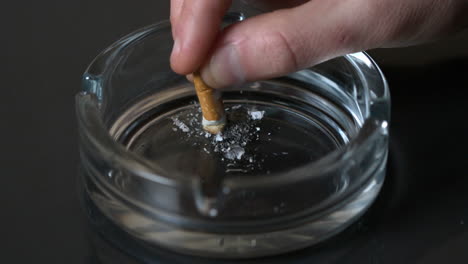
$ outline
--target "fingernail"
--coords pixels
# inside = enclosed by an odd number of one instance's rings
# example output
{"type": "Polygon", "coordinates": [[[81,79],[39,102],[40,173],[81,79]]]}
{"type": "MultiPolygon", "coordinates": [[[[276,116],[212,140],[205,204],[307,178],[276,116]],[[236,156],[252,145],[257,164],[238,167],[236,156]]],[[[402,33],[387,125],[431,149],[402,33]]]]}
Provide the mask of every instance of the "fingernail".
{"type": "Polygon", "coordinates": [[[229,44],[222,47],[215,52],[209,62],[201,71],[202,78],[204,79],[207,84],[214,88],[220,88],[228,86],[242,83],[245,79],[245,73],[241,65],[238,49],[238,46],[234,44],[229,44]]]}
{"type": "Polygon", "coordinates": [[[193,78],[194,80],[193,75],[194,74],[190,74],[186,75],[187,80],[193,83],[193,78]]]}

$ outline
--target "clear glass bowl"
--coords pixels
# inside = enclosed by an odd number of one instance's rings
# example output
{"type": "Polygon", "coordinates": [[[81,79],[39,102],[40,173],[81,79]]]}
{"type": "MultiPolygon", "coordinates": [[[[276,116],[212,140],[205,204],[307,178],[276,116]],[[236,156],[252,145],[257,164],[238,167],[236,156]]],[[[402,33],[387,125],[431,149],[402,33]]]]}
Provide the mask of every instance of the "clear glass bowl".
{"type": "MultiPolygon", "coordinates": [[[[179,253],[222,258],[244,258],[278,254],[315,244],[343,230],[361,215],[375,199],[383,182],[387,157],[390,99],[386,81],[376,64],[364,53],[350,54],[280,78],[250,83],[225,89],[223,97],[231,125],[221,138],[204,134],[199,125],[200,114],[192,84],[170,70],[169,57],[173,43],[169,22],[162,22],[134,32],[118,41],[102,52],[90,65],[83,77],[83,91],[75,97],[80,136],[81,174],[86,195],[104,215],[123,230],[147,245],[163,247],[179,253]]],[[[242,15],[233,13],[226,17],[226,23],[242,20],[242,15]]]]}

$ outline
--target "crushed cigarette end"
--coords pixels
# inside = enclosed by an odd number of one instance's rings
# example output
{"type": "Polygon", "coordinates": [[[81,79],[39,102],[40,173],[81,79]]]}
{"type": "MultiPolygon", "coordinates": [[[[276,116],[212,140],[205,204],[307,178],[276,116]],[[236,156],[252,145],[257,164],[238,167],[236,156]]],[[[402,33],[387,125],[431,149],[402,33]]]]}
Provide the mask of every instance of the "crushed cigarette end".
{"type": "Polygon", "coordinates": [[[204,130],[212,134],[217,134],[222,131],[226,124],[226,120],[224,110],[224,108],[220,94],[220,92],[208,86],[202,79],[199,73],[195,72],[193,75],[193,79],[195,87],[202,111],[203,117],[203,123],[202,123],[204,130]]]}

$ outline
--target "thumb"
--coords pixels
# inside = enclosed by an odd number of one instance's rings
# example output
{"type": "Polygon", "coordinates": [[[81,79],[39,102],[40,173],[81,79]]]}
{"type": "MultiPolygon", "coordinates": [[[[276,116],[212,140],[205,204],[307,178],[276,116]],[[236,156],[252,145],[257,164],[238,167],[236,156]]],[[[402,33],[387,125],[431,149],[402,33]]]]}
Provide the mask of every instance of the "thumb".
{"type": "Polygon", "coordinates": [[[251,18],[227,28],[220,36],[210,58],[201,69],[202,78],[212,87],[223,87],[249,81],[264,79],[280,76],[350,52],[364,49],[376,44],[382,40],[381,34],[372,34],[365,25],[369,25],[369,21],[365,21],[366,8],[361,5],[356,7],[353,3],[366,1],[338,1],[318,0],[290,9],[284,9],[251,18]]]}
{"type": "Polygon", "coordinates": [[[383,46],[403,46],[433,39],[466,25],[466,11],[468,7],[465,0],[414,0],[410,1],[402,0],[313,0],[294,8],[281,10],[261,15],[233,25],[223,32],[210,58],[201,69],[202,78],[212,87],[222,87],[243,82],[277,77],[347,53],[383,46]]]}

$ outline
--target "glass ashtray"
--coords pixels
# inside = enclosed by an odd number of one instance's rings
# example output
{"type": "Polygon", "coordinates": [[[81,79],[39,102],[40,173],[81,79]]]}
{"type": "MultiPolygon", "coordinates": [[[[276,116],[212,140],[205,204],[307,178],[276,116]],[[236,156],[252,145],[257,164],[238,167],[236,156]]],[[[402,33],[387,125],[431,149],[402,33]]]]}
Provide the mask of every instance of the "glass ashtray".
{"type": "MultiPolygon", "coordinates": [[[[184,254],[224,258],[249,258],[283,253],[313,245],[342,231],[366,211],[378,194],[383,182],[387,157],[390,101],[388,88],[384,76],[370,57],[364,53],[350,54],[280,78],[248,83],[223,90],[223,98],[229,123],[221,134],[211,135],[201,129],[201,114],[193,85],[170,69],[169,58],[173,42],[169,22],[162,22],[134,32],[118,41],[102,52],[90,65],[83,77],[83,91],[76,96],[76,106],[79,126],[81,163],[80,177],[87,197],[104,216],[128,234],[148,246],[160,247],[184,254]]],[[[228,22],[242,19],[241,15],[230,14],[228,22]]],[[[103,233],[110,238],[112,233],[103,233]]]]}

